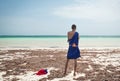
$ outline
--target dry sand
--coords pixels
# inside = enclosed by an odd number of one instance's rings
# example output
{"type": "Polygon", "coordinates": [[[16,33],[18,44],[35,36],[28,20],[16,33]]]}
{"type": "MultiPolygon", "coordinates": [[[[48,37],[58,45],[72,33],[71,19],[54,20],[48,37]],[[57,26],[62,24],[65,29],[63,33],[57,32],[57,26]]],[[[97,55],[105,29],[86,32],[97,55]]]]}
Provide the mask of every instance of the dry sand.
{"type": "Polygon", "coordinates": [[[73,65],[74,63],[72,59],[69,63],[69,64],[67,72],[67,75],[63,77],[64,67],[65,66],[67,49],[57,49],[53,48],[55,49],[1,49],[0,52],[0,81],[120,81],[120,50],[119,48],[113,49],[115,48],[109,49],[110,48],[100,49],[81,49],[81,58],[78,59],[77,74],[74,78],[73,73],[73,65]],[[48,74],[40,76],[34,75],[39,69],[43,69],[42,68],[48,69],[48,74]]]}

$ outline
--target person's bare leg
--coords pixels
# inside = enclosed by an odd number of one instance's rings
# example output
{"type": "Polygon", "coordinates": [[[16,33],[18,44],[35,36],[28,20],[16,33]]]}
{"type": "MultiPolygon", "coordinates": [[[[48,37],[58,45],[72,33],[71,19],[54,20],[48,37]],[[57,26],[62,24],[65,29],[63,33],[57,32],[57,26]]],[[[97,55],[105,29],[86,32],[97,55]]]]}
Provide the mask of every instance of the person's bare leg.
{"type": "Polygon", "coordinates": [[[74,59],[74,76],[76,76],[76,71],[77,63],[77,59],[74,59]]]}
{"type": "Polygon", "coordinates": [[[66,74],[66,73],[68,65],[69,59],[67,59],[65,66],[64,77],[66,74]]]}

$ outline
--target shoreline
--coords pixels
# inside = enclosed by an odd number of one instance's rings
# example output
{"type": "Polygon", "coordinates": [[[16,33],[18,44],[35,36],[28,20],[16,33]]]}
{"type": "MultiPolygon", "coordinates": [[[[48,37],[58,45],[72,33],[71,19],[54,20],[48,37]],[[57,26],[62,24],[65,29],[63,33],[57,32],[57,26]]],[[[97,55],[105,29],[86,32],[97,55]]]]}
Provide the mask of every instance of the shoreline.
{"type": "MultiPolygon", "coordinates": [[[[0,50],[20,50],[18,49],[23,50],[21,49],[26,50],[37,50],[42,49],[55,50],[53,49],[58,50],[63,50],[61,49],[66,50],[69,48],[54,48],[44,47],[46,48],[42,47],[38,48],[39,47],[35,48],[34,47],[32,48],[26,48],[22,47],[24,48],[0,48],[0,50]]],[[[85,49],[120,49],[120,47],[79,47],[80,50],[85,49]]]]}

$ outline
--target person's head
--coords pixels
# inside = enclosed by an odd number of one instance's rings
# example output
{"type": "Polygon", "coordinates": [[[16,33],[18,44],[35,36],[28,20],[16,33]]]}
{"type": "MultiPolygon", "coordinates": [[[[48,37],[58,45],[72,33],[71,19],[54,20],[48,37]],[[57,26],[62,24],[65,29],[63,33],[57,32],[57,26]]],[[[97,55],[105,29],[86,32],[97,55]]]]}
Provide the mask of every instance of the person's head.
{"type": "Polygon", "coordinates": [[[76,25],[74,23],[71,28],[73,29],[71,30],[76,30],[76,25]]]}

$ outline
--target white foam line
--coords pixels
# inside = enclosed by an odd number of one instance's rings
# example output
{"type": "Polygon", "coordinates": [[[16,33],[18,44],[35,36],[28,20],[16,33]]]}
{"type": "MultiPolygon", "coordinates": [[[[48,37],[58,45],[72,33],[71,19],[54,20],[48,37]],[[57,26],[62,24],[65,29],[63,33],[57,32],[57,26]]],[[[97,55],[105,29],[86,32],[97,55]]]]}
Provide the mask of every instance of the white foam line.
{"type": "Polygon", "coordinates": [[[117,66],[116,71],[120,71],[120,67],[118,67],[117,66]]]}
{"type": "Polygon", "coordinates": [[[67,48],[0,48],[0,50],[37,50],[41,49],[45,50],[44,49],[50,50],[54,50],[57,49],[55,50],[59,49],[64,50],[65,49],[69,49],[67,48]]]}
{"type": "Polygon", "coordinates": [[[2,75],[6,74],[6,72],[2,71],[4,72],[0,72],[0,81],[3,81],[4,80],[2,75]]]}
{"type": "Polygon", "coordinates": [[[28,56],[28,54],[32,53],[30,52],[15,52],[15,54],[8,54],[0,55],[0,61],[3,60],[11,60],[19,58],[23,58],[24,56],[28,56]]]}
{"type": "Polygon", "coordinates": [[[120,49],[120,47],[80,47],[80,49],[120,49]]]}
{"type": "Polygon", "coordinates": [[[120,66],[120,54],[101,54],[103,55],[99,54],[98,53],[97,58],[94,58],[92,59],[93,63],[103,65],[105,66],[112,65],[116,67],[116,66],[120,66]]]}
{"type": "Polygon", "coordinates": [[[76,76],[73,76],[73,70],[72,72],[67,75],[67,76],[60,78],[55,78],[52,80],[46,80],[49,81],[55,81],[66,80],[75,81],[77,80],[73,80],[80,77],[85,77],[85,74],[83,73],[77,73],[76,76]]]}
{"type": "Polygon", "coordinates": [[[55,56],[53,55],[45,55],[48,57],[53,58],[55,56]]]}
{"type": "Polygon", "coordinates": [[[107,72],[112,73],[114,73],[112,71],[108,70],[107,71],[107,72]]]}
{"type": "MultiPolygon", "coordinates": [[[[34,75],[32,74],[37,73],[35,72],[29,71],[25,73],[27,74],[15,75],[11,75],[3,78],[2,75],[5,74],[7,73],[5,72],[1,72],[0,75],[0,81],[3,81],[8,79],[11,80],[14,78],[19,79],[18,81],[38,81],[44,78],[48,78],[48,75],[50,75],[50,71],[53,70],[59,70],[53,67],[50,68],[46,68],[48,69],[48,74],[39,76],[38,75],[34,75]]],[[[85,77],[85,74],[83,73],[77,73],[75,77],[73,75],[73,70],[72,72],[67,75],[67,76],[60,78],[55,78],[52,80],[46,80],[49,81],[53,81],[66,80],[75,81],[77,80],[73,80],[80,77],[85,77]]]]}
{"type": "Polygon", "coordinates": [[[105,53],[113,51],[111,50],[106,50],[102,49],[104,50],[100,49],[102,50],[89,50],[85,51],[88,52],[99,53],[104,52],[105,53]]]}
{"type": "MultiPolygon", "coordinates": [[[[36,48],[32,47],[34,48],[0,48],[0,50],[33,50],[46,49],[50,49],[50,50],[54,49],[52,50],[57,49],[63,49],[61,50],[65,49],[69,49],[65,47],[66,48],[54,48],[42,47],[44,48],[40,47],[41,48],[36,48]]],[[[120,47],[78,47],[81,49],[120,49],[120,47]]]]}
{"type": "MultiPolygon", "coordinates": [[[[7,77],[5,77],[5,79],[9,79],[12,80],[13,78],[20,79],[16,81],[38,81],[44,78],[45,78],[49,77],[47,76],[50,75],[50,71],[53,70],[59,70],[53,67],[49,67],[51,68],[46,68],[48,69],[48,73],[44,75],[40,75],[39,77],[39,75],[35,75],[36,72],[28,71],[27,70],[26,74],[16,75],[11,75],[7,77]]],[[[3,81],[3,77],[0,77],[2,79],[3,81]]],[[[3,74],[4,73],[0,74],[3,75],[3,74]]],[[[0,79],[0,81],[1,81],[1,80],[0,79]]]]}
{"type": "Polygon", "coordinates": [[[0,50],[0,53],[4,53],[8,52],[8,50],[0,50]]]}
{"type": "Polygon", "coordinates": [[[14,57],[8,54],[4,54],[6,55],[0,55],[0,61],[3,60],[13,60],[14,58],[14,57]]]}
{"type": "Polygon", "coordinates": [[[92,66],[90,65],[87,66],[89,67],[85,70],[89,71],[93,70],[92,66]]]}

